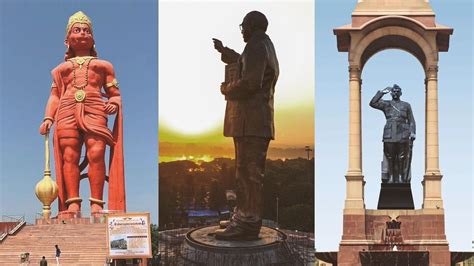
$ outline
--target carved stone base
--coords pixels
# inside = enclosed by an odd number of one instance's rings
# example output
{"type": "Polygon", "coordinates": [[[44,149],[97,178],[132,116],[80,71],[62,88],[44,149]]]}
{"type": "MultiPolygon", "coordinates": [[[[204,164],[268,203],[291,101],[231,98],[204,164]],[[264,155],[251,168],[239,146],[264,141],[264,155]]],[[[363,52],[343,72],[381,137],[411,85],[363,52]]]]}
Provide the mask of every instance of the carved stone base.
{"type": "Polygon", "coordinates": [[[394,209],[407,210],[413,210],[414,206],[410,183],[406,184],[395,183],[395,184],[382,183],[379,198],[377,209],[382,210],[394,209]]]}
{"type": "Polygon", "coordinates": [[[371,252],[360,252],[360,257],[362,266],[381,266],[385,265],[400,266],[412,265],[425,266],[429,266],[429,253],[421,251],[394,251],[390,252],[382,251],[373,251],[371,252]]]}
{"type": "MultiPolygon", "coordinates": [[[[362,259],[361,254],[365,254],[363,258],[370,258],[377,259],[377,256],[385,256],[401,259],[407,254],[402,252],[427,252],[429,255],[429,265],[450,265],[450,255],[449,248],[445,233],[444,214],[444,209],[393,210],[367,210],[362,214],[345,214],[343,217],[343,235],[340,243],[337,261],[339,265],[364,265],[362,259]],[[398,229],[392,229],[389,225],[392,221],[396,221],[399,225],[398,229]],[[363,252],[379,252],[380,254],[372,256],[363,252]],[[395,245],[399,253],[391,254],[395,245]],[[385,252],[389,252],[384,255],[379,255],[385,252]]],[[[417,256],[413,253],[408,256],[413,259],[417,256]]]]}
{"type": "Polygon", "coordinates": [[[82,216],[80,211],[61,211],[60,213],[59,211],[57,218],[60,219],[66,219],[81,218],[82,216]]]}
{"type": "Polygon", "coordinates": [[[220,226],[207,226],[189,231],[186,235],[184,249],[180,255],[185,265],[253,265],[295,265],[294,259],[290,253],[286,243],[286,234],[278,230],[267,227],[262,227],[258,240],[250,241],[228,241],[216,240],[215,237],[209,234],[214,232],[220,226]]]}
{"type": "Polygon", "coordinates": [[[60,218],[42,219],[44,218],[37,219],[35,220],[35,224],[38,225],[42,225],[51,224],[49,225],[56,224],[91,224],[91,221],[89,217],[72,218],[62,217],[64,218],[60,218]]]}

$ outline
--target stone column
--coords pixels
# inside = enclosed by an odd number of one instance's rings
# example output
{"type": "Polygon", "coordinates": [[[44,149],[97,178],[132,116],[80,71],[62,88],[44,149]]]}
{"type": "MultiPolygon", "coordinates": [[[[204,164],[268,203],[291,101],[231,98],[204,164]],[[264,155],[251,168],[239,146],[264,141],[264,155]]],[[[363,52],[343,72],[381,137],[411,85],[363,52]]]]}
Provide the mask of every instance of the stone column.
{"type": "Polygon", "coordinates": [[[364,210],[364,177],[362,173],[362,156],[361,123],[361,81],[360,77],[361,71],[359,66],[355,65],[350,65],[349,68],[349,157],[349,161],[348,170],[346,174],[346,190],[345,211],[351,209],[364,210]]]}
{"type": "Polygon", "coordinates": [[[423,208],[428,209],[443,209],[443,204],[441,194],[441,182],[442,176],[439,167],[439,154],[438,131],[438,87],[437,76],[438,68],[435,64],[427,68],[426,73],[426,111],[425,130],[426,134],[425,147],[425,170],[424,179],[422,183],[424,188],[423,208]]]}

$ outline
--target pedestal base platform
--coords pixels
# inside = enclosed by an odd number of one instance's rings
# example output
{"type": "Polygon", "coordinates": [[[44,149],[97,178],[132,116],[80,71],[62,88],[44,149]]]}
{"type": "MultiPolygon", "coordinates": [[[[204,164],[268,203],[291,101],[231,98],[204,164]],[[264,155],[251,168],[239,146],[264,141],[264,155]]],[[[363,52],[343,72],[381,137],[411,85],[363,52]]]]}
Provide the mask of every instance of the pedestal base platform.
{"type": "Polygon", "coordinates": [[[220,227],[216,226],[208,226],[191,230],[186,234],[184,248],[180,255],[186,265],[267,265],[271,264],[286,265],[295,265],[295,261],[286,243],[286,234],[278,230],[267,227],[262,227],[259,236],[260,240],[248,241],[229,241],[217,240],[210,234],[220,227]]]}
{"type": "Polygon", "coordinates": [[[80,211],[61,211],[60,213],[59,211],[57,218],[60,219],[75,219],[83,217],[80,211]]]}
{"type": "Polygon", "coordinates": [[[423,266],[429,266],[429,252],[423,251],[373,251],[371,252],[360,252],[360,258],[362,266],[381,266],[385,265],[398,266],[414,265],[423,266]]]}
{"type": "Polygon", "coordinates": [[[411,187],[410,183],[406,184],[398,183],[382,183],[379,198],[377,209],[381,210],[394,209],[406,210],[410,210],[414,209],[413,196],[412,197],[411,187]]]}
{"type": "MultiPolygon", "coordinates": [[[[429,265],[450,265],[450,255],[448,241],[446,240],[444,220],[444,209],[397,210],[393,209],[391,210],[366,210],[362,213],[344,214],[343,219],[343,235],[340,243],[337,262],[341,266],[365,265],[363,259],[371,259],[372,262],[379,259],[381,256],[388,260],[392,255],[394,259],[403,259],[403,256],[409,256],[410,260],[414,260],[417,255],[413,252],[428,252],[429,265]],[[395,247],[398,251],[392,252],[395,247]],[[364,251],[370,253],[365,255],[364,251]]],[[[374,265],[407,265],[409,264],[392,264],[371,264],[374,265]]],[[[410,264],[409,265],[425,265],[424,264],[410,264]]]]}

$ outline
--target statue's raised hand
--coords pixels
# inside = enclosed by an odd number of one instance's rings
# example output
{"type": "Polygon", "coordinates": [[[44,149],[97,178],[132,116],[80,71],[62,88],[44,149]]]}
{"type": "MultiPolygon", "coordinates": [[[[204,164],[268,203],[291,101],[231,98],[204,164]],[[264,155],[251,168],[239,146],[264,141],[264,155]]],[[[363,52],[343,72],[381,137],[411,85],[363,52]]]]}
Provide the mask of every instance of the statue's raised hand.
{"type": "Polygon", "coordinates": [[[386,94],[390,92],[392,89],[392,87],[386,87],[383,91],[382,89],[382,93],[386,94]]]}
{"type": "Polygon", "coordinates": [[[44,120],[42,124],[40,126],[39,130],[41,135],[45,135],[48,134],[53,123],[51,120],[47,119],[45,120],[44,120]]]}
{"type": "Polygon", "coordinates": [[[214,43],[214,47],[217,51],[222,52],[223,48],[224,48],[223,44],[219,39],[213,38],[212,39],[214,43]]]}

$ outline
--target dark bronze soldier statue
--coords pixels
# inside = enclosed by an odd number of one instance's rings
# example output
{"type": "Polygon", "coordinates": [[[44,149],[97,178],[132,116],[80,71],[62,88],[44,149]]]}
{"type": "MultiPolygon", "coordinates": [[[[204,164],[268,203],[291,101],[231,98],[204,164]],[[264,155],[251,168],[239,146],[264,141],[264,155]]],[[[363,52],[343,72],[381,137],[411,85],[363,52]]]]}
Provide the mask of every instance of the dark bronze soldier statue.
{"type": "Polygon", "coordinates": [[[388,87],[385,89],[377,92],[370,102],[370,106],[384,112],[386,119],[383,135],[384,151],[388,166],[388,180],[381,180],[387,183],[410,183],[410,171],[412,151],[412,144],[416,137],[416,126],[411,107],[409,103],[399,100],[402,93],[401,88],[396,84],[392,87],[388,87]],[[383,95],[390,92],[393,100],[382,100],[383,95]]]}
{"type": "Polygon", "coordinates": [[[273,98],[275,87],[279,74],[279,65],[273,44],[266,32],[268,24],[265,15],[257,11],[252,11],[245,16],[240,27],[246,45],[241,55],[234,51],[224,46],[220,40],[213,39],[215,49],[221,53],[221,60],[227,64],[238,63],[239,71],[239,77],[235,80],[222,83],[221,92],[227,101],[224,124],[224,136],[233,138],[235,149],[235,162],[237,189],[237,202],[234,214],[228,223],[223,223],[225,229],[217,230],[215,234],[216,239],[223,240],[250,240],[257,239],[262,223],[262,208],[263,202],[262,193],[266,156],[270,140],[274,139],[274,121],[273,98]]]}

